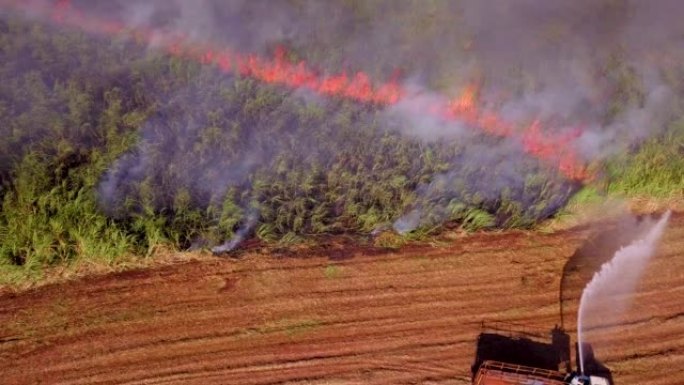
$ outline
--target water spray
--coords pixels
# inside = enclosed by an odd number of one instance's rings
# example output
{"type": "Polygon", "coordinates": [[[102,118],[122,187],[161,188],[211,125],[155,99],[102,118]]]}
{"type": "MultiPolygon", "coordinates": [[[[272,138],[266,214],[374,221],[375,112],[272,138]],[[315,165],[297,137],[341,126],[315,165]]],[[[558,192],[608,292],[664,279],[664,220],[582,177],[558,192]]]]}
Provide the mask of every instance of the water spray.
{"type": "MultiPolygon", "coordinates": [[[[639,279],[651,257],[654,255],[656,246],[664,231],[670,216],[671,212],[667,211],[656,224],[651,227],[644,237],[636,240],[627,246],[622,248],[615,253],[611,260],[602,265],[600,269],[584,289],[579,304],[577,327],[579,358],[579,369],[581,374],[585,375],[583,344],[585,323],[588,309],[600,299],[618,294],[623,296],[623,301],[628,300],[635,289],[639,279]]],[[[593,311],[604,310],[607,308],[594,307],[593,311]]],[[[617,311],[623,310],[618,307],[617,311]]],[[[607,314],[600,314],[606,317],[607,314]]]]}

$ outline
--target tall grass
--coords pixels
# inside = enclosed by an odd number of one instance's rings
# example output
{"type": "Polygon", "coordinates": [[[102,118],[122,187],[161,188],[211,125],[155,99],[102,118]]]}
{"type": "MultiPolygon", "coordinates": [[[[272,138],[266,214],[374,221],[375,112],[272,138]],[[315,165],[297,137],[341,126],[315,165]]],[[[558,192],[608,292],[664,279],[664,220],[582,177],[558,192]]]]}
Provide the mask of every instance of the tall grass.
{"type": "Polygon", "coordinates": [[[55,178],[54,165],[34,153],[28,153],[17,167],[15,182],[12,189],[5,194],[0,214],[0,263],[23,266],[24,270],[38,270],[52,264],[61,264],[80,259],[99,261],[110,263],[131,249],[132,238],[99,210],[94,192],[93,185],[77,177],[55,178]]]}
{"type": "Polygon", "coordinates": [[[649,140],[639,147],[635,153],[625,153],[609,161],[606,166],[608,181],[607,189],[609,193],[630,197],[647,196],[658,198],[684,198],[684,119],[672,124],[664,135],[649,140]]]}

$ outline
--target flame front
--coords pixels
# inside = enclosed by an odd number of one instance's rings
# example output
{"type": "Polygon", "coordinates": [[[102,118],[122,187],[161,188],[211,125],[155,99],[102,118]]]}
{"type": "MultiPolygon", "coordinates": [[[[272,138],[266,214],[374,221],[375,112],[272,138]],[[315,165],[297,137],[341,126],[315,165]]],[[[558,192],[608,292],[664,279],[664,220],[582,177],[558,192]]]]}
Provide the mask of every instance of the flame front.
{"type": "MultiPolygon", "coordinates": [[[[72,6],[70,0],[58,0],[50,7],[30,6],[19,0],[5,0],[0,5],[22,10],[29,8],[33,11],[48,15],[53,22],[97,34],[112,35],[127,33],[142,43],[153,44],[172,56],[195,61],[205,65],[211,65],[223,72],[252,78],[267,83],[295,89],[304,88],[321,95],[348,99],[358,102],[386,106],[395,104],[410,96],[395,78],[388,82],[375,84],[365,72],[358,72],[351,76],[344,72],[339,74],[321,74],[303,61],[295,63],[288,59],[287,51],[282,47],[276,48],[273,58],[265,58],[252,54],[243,54],[227,48],[217,48],[210,44],[202,45],[190,44],[188,39],[182,36],[173,36],[141,28],[129,28],[122,23],[89,16],[72,6]]],[[[465,87],[459,97],[440,106],[432,106],[426,114],[438,113],[442,118],[457,120],[486,134],[501,137],[521,137],[524,151],[554,167],[570,180],[585,181],[591,178],[586,166],[580,160],[575,148],[575,141],[581,134],[581,130],[577,129],[566,135],[555,135],[543,134],[539,119],[522,129],[504,120],[496,112],[482,109],[479,105],[480,87],[474,83],[465,87]]]]}
{"type": "MultiPolygon", "coordinates": [[[[542,131],[540,119],[536,119],[519,133],[522,137],[522,144],[525,152],[545,162],[555,165],[564,176],[571,180],[584,181],[591,179],[591,175],[588,171],[586,165],[579,161],[575,146],[575,141],[582,133],[582,129],[576,128],[563,135],[545,135],[542,131]]],[[[457,119],[490,135],[502,137],[516,136],[517,131],[515,126],[507,122],[494,112],[481,110],[478,106],[479,87],[474,83],[464,88],[461,95],[449,103],[444,114],[447,118],[457,119]]]]}

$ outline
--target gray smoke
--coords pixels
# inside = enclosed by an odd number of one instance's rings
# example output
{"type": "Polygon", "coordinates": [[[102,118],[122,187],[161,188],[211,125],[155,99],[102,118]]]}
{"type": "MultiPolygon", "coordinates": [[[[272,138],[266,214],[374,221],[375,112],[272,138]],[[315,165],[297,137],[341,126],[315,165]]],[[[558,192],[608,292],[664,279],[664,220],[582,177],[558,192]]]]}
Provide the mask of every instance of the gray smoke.
{"type": "Polygon", "coordinates": [[[219,255],[227,253],[232,251],[241,244],[254,228],[257,223],[259,218],[259,214],[257,210],[252,209],[247,215],[245,220],[241,227],[237,230],[232,238],[221,245],[215,247],[211,249],[213,254],[219,255]]]}
{"type": "Polygon", "coordinates": [[[512,140],[482,140],[466,142],[458,147],[457,156],[451,160],[452,167],[446,172],[435,175],[429,183],[419,185],[415,193],[420,197],[416,206],[411,208],[407,214],[397,219],[393,226],[398,233],[410,232],[420,226],[435,226],[448,221],[457,220],[469,226],[471,221],[481,221],[474,227],[501,227],[530,225],[557,212],[576,190],[578,185],[566,182],[562,176],[550,174],[541,179],[532,175],[535,171],[540,172],[544,166],[524,156],[519,142],[512,140]],[[476,217],[477,212],[469,211],[467,205],[472,202],[483,205],[483,211],[476,217]],[[500,212],[499,216],[490,218],[485,212],[500,212]]]}
{"type": "Polygon", "coordinates": [[[679,55],[684,38],[684,27],[671,16],[684,10],[684,4],[671,0],[650,2],[634,1],[605,1],[583,0],[570,2],[557,0],[548,1],[519,0],[515,1],[464,1],[464,20],[471,35],[479,69],[487,83],[484,91],[493,101],[502,91],[516,93],[501,105],[501,114],[515,122],[524,122],[536,118],[546,121],[548,129],[578,126],[585,130],[579,146],[586,160],[602,159],[661,131],[674,113],[672,83],[665,79],[665,61],[679,55]]]}

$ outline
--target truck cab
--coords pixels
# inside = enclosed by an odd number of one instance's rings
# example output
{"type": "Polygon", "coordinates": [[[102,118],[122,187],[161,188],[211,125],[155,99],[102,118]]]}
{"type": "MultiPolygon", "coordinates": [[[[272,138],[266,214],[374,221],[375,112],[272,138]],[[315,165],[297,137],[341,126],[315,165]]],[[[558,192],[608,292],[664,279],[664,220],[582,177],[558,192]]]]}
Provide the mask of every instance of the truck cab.
{"type": "Polygon", "coordinates": [[[589,376],[578,374],[573,372],[568,375],[568,384],[573,385],[611,385],[608,379],[598,376],[589,376]]]}

